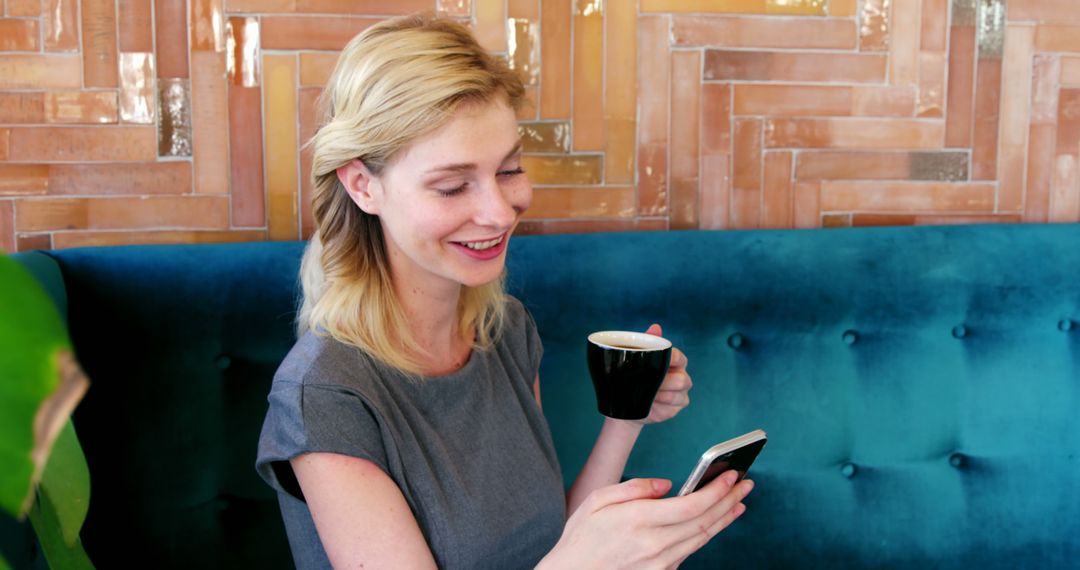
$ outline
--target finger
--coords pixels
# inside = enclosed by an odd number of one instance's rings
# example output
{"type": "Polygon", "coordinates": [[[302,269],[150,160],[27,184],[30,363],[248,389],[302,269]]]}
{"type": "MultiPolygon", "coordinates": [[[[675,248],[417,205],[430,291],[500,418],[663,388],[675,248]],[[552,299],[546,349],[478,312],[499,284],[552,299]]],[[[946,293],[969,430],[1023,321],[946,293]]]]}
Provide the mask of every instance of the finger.
{"type": "Polygon", "coordinates": [[[654,404],[666,405],[671,406],[686,407],[690,401],[689,395],[685,391],[679,390],[661,390],[654,399],[654,404]]]}
{"type": "Polygon", "coordinates": [[[662,327],[658,324],[654,323],[647,328],[646,334],[657,336],[662,336],[662,327]]]}
{"type": "Polygon", "coordinates": [[[593,512],[611,505],[642,499],[654,499],[666,495],[672,485],[671,481],[663,479],[636,478],[614,485],[602,487],[592,492],[586,500],[586,503],[593,512]]]}
{"type": "Polygon", "coordinates": [[[686,368],[688,364],[688,358],[682,350],[673,347],[671,358],[669,365],[670,368],[686,368]]]}
{"type": "Polygon", "coordinates": [[[676,525],[672,525],[661,530],[661,540],[666,543],[674,545],[681,544],[683,549],[678,554],[688,555],[700,548],[714,536],[733,522],[746,509],[738,507],[752,487],[748,480],[745,485],[742,481],[737,485],[720,501],[710,508],[701,516],[676,525]]]}
{"type": "Polygon", "coordinates": [[[700,532],[672,546],[665,552],[665,556],[670,556],[676,566],[680,564],[691,555],[703,547],[713,538],[729,526],[743,514],[746,510],[745,504],[739,502],[714,524],[706,528],[702,528],[700,532]]]}
{"type": "Polygon", "coordinates": [[[692,387],[693,383],[691,377],[684,371],[670,371],[665,377],[660,387],[660,391],[669,390],[687,391],[692,387]]]}
{"type": "Polygon", "coordinates": [[[731,469],[713,480],[697,491],[681,497],[674,497],[660,500],[648,504],[648,520],[652,520],[657,526],[666,526],[677,525],[702,516],[720,501],[729,494],[737,476],[737,472],[731,469]]]}

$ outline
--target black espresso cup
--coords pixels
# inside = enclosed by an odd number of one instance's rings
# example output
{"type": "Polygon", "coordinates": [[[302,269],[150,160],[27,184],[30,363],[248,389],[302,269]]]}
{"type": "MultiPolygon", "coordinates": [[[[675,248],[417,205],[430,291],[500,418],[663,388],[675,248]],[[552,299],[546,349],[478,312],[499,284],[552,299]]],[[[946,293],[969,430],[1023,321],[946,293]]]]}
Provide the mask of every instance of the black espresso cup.
{"type": "Polygon", "coordinates": [[[587,361],[596,395],[599,412],[605,416],[617,419],[638,420],[648,417],[654,399],[666,375],[670,363],[672,348],[671,342],[661,337],[643,333],[624,331],[601,331],[589,335],[587,346],[587,361]]]}

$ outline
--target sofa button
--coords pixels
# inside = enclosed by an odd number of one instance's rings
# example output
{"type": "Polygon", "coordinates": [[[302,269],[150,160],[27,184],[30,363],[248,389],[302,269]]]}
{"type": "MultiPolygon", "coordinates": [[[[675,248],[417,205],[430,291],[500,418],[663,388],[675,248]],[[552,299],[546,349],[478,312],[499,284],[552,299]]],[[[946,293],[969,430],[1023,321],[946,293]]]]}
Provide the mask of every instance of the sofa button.
{"type": "Polygon", "coordinates": [[[229,368],[232,364],[231,357],[225,354],[221,354],[215,358],[215,365],[221,370],[225,370],[229,368]]]}
{"type": "Polygon", "coordinates": [[[845,344],[849,345],[853,345],[859,340],[859,336],[857,332],[853,330],[846,330],[842,335],[842,339],[845,344]]]}
{"type": "Polygon", "coordinates": [[[964,454],[957,452],[950,454],[948,461],[950,465],[955,468],[961,468],[965,466],[966,462],[966,458],[964,454]]]}
{"type": "Polygon", "coordinates": [[[1074,326],[1074,324],[1072,320],[1068,318],[1064,318],[1058,322],[1058,329],[1063,332],[1068,332],[1072,330],[1074,326]]]}
{"type": "Polygon", "coordinates": [[[738,350],[743,346],[745,342],[745,338],[739,333],[734,333],[728,337],[727,342],[728,346],[734,349],[738,350]]]}
{"type": "Polygon", "coordinates": [[[966,337],[969,332],[965,325],[960,324],[952,328],[952,336],[958,339],[966,337]]]}
{"type": "Polygon", "coordinates": [[[857,466],[853,463],[847,462],[842,465],[841,470],[842,475],[846,478],[850,479],[854,477],[857,472],[857,466]]]}

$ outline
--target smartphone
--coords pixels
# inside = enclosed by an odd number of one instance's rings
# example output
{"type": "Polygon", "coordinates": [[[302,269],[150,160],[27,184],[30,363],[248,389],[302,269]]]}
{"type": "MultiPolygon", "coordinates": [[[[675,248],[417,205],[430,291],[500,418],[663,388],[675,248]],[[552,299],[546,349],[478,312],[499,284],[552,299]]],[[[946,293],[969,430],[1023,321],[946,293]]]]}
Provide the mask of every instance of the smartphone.
{"type": "Polygon", "coordinates": [[[767,435],[765,431],[758,429],[746,434],[715,445],[704,453],[679,492],[678,496],[686,495],[699,489],[718,476],[733,468],[739,475],[738,480],[744,478],[751,465],[767,442],[767,435]]]}

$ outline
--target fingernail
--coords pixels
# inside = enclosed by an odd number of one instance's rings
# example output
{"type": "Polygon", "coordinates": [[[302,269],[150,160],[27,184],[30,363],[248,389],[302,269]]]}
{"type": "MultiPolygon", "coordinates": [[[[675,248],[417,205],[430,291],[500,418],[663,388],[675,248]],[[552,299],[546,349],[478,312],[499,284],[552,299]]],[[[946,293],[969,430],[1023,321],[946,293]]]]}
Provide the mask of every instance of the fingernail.
{"type": "Polygon", "coordinates": [[[665,481],[658,479],[652,479],[652,486],[655,492],[659,493],[660,492],[664,492],[666,485],[665,481]]]}
{"type": "Polygon", "coordinates": [[[729,471],[724,475],[726,483],[730,486],[735,484],[739,474],[735,471],[729,471]]]}

